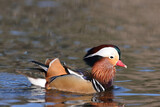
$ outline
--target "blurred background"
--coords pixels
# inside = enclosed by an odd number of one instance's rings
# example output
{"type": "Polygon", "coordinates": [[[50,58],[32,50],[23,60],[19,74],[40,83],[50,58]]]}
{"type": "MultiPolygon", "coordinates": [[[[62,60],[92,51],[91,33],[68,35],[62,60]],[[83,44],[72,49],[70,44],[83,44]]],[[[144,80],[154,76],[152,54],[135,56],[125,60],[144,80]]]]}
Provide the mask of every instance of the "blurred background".
{"type": "MultiPolygon", "coordinates": [[[[29,0],[1,0],[0,3],[0,105],[5,106],[47,106],[45,105],[58,106],[82,105],[86,104],[91,105],[94,101],[91,100],[95,95],[83,96],[54,91],[48,94],[45,90],[31,85],[28,81],[26,77],[20,74],[16,73],[16,70],[23,70],[34,66],[28,61],[35,60],[44,62],[46,58],[51,58],[58,57],[68,65],[74,68],[84,68],[89,70],[89,66],[85,65],[82,59],[88,49],[101,44],[116,44],[121,50],[122,56],[122,60],[129,68],[125,69],[117,67],[117,73],[115,79],[115,84],[118,88],[114,93],[112,100],[114,100],[113,104],[120,106],[133,107],[156,107],[160,105],[159,101],[160,97],[159,85],[160,83],[159,73],[160,67],[159,65],[160,61],[160,10],[160,0],[97,0],[29,0]],[[52,100],[47,100],[48,96],[52,98],[52,100]]],[[[103,98],[109,95],[103,94],[103,98]]],[[[105,101],[101,101],[101,103],[105,104],[105,101]]],[[[102,96],[98,94],[97,96],[102,96]]]]}

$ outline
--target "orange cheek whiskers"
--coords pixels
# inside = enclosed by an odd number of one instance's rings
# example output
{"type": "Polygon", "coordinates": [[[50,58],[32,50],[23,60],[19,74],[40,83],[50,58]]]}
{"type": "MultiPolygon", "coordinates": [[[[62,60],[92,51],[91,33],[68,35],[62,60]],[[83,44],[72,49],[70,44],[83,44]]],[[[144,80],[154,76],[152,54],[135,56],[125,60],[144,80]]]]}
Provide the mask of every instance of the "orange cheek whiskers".
{"type": "Polygon", "coordinates": [[[93,78],[94,78],[99,81],[99,82],[103,84],[107,84],[115,75],[116,70],[113,64],[110,63],[107,58],[105,58],[95,64],[92,69],[92,74],[93,78]]]}
{"type": "Polygon", "coordinates": [[[115,75],[115,71],[116,73],[114,66],[113,68],[110,72],[110,70],[103,70],[105,69],[101,70],[103,69],[99,70],[101,69],[95,70],[93,70],[92,73],[93,78],[94,78],[99,81],[99,82],[103,84],[107,84],[115,75]]]}

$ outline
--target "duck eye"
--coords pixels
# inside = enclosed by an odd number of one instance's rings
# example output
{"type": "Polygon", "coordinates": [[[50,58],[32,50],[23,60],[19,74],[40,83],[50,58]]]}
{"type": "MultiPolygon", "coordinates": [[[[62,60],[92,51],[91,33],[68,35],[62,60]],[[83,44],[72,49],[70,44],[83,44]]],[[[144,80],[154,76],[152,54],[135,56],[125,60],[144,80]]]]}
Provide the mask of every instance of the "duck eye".
{"type": "Polygon", "coordinates": [[[112,59],[115,57],[111,56],[108,58],[112,59]]]}

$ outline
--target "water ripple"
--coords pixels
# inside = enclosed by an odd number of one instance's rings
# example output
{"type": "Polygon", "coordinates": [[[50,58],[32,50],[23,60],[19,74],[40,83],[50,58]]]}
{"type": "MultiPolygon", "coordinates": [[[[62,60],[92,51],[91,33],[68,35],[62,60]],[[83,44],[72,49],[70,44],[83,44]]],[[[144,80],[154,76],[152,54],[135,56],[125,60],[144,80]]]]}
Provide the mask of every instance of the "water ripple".
{"type": "Polygon", "coordinates": [[[50,7],[55,7],[59,6],[59,3],[58,3],[54,1],[39,1],[37,4],[37,6],[41,8],[50,7]]]}
{"type": "Polygon", "coordinates": [[[155,67],[137,67],[135,68],[139,68],[138,71],[143,72],[152,72],[156,70],[152,69],[155,67]]]}
{"type": "Polygon", "coordinates": [[[11,29],[10,34],[17,36],[26,36],[28,34],[26,32],[14,30],[12,30],[11,29]]]}

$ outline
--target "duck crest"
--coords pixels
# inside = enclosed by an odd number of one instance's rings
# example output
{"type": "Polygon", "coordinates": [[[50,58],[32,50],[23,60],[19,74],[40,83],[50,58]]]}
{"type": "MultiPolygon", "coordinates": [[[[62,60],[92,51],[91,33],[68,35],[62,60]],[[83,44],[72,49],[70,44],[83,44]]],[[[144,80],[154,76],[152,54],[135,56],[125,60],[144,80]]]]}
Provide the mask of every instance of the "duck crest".
{"type": "Polygon", "coordinates": [[[108,87],[108,84],[113,85],[110,83],[115,75],[116,70],[114,66],[111,64],[110,63],[108,60],[108,58],[102,58],[102,59],[96,62],[92,68],[92,74],[93,78],[97,80],[103,85],[108,87]]]}

